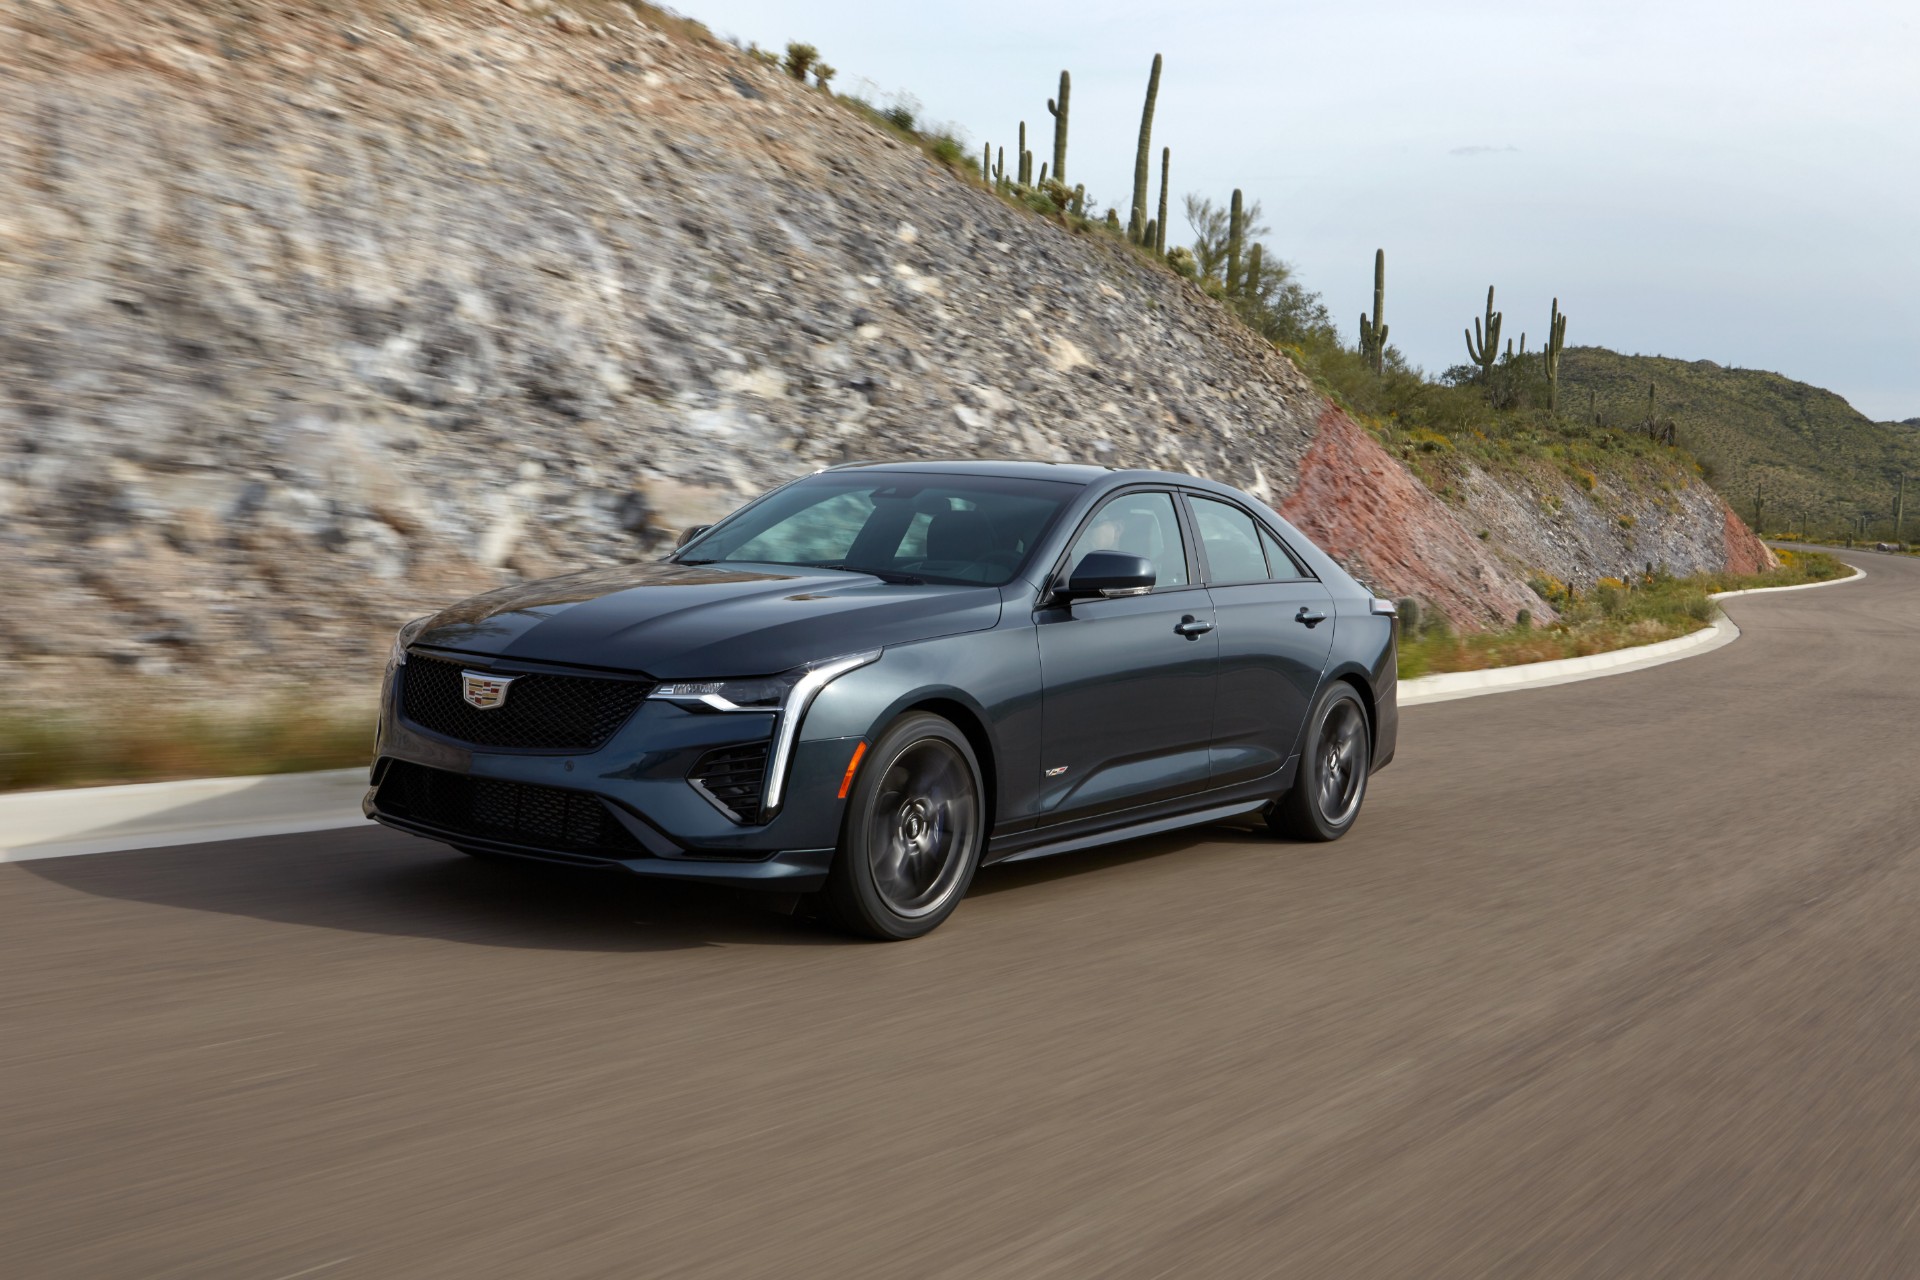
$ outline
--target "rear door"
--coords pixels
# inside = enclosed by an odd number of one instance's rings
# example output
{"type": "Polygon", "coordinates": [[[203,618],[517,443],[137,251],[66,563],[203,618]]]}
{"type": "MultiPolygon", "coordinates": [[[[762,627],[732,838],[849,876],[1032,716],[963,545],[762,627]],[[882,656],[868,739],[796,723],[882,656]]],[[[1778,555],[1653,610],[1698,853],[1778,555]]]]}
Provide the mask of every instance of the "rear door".
{"type": "Polygon", "coordinates": [[[1242,506],[1191,491],[1186,496],[1200,550],[1204,576],[1217,623],[1219,663],[1213,706],[1213,739],[1210,754],[1210,786],[1222,786],[1276,773],[1296,750],[1304,720],[1329,657],[1335,625],[1330,593],[1289,553],[1277,535],[1242,506]]]}
{"type": "Polygon", "coordinates": [[[1165,489],[1130,490],[1107,500],[1083,525],[1061,571],[1066,576],[1089,551],[1108,550],[1146,557],[1155,567],[1156,585],[1144,594],[1088,600],[1036,610],[1043,685],[1040,817],[1044,825],[1092,817],[1205,790],[1211,770],[1217,652],[1212,607],[1190,556],[1174,492],[1165,489]]]}

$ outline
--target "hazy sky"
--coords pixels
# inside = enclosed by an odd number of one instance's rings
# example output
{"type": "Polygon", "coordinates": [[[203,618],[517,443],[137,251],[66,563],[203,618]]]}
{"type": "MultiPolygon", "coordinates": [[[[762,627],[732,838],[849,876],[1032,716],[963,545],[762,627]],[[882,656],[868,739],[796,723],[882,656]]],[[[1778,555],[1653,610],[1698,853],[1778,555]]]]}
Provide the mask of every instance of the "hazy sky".
{"type": "MultiPolygon", "coordinates": [[[[840,70],[837,89],[915,96],[926,119],[952,122],[970,142],[1012,146],[1023,117],[1037,164],[1050,158],[1052,123],[1045,106],[1063,66],[1074,74],[1069,175],[1102,203],[1127,203],[1140,107],[1152,54],[1166,55],[1153,146],[1171,145],[1174,196],[1194,190],[1223,200],[1236,185],[1263,202],[1273,245],[1328,302],[1350,342],[1370,299],[1373,249],[1387,249],[1390,340],[1431,372],[1466,359],[1461,331],[1496,284],[1508,334],[1539,344],[1554,295],[1569,316],[1568,342],[1770,369],[1835,390],[1874,419],[1920,416],[1920,4],[1613,0],[1605,4],[1422,2],[1281,4],[1113,0],[1100,6],[1003,0],[917,5],[849,0],[682,0],[714,32],[778,48],[804,38],[840,70]]],[[[1169,242],[1189,237],[1176,214],[1169,242]]]]}

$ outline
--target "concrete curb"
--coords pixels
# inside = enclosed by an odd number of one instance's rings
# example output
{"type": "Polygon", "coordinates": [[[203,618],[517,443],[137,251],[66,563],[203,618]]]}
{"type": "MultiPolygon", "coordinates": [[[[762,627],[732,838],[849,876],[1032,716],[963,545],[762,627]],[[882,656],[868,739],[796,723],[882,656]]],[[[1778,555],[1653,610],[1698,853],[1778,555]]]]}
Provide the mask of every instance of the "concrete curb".
{"type": "MultiPolygon", "coordinates": [[[[1398,700],[1401,708],[1488,694],[1547,687],[1643,669],[1709,652],[1739,638],[1739,628],[1723,614],[1709,627],[1672,640],[1581,657],[1474,671],[1439,674],[1400,682],[1398,700]]],[[[1716,601],[1747,595],[1796,591],[1839,585],[1865,578],[1865,571],[1854,566],[1852,576],[1822,582],[1724,592],[1709,597],[1716,601]]]]}
{"type": "MultiPolygon", "coordinates": [[[[194,780],[3,794],[0,802],[0,863],[359,827],[366,822],[358,807],[366,785],[366,770],[357,768],[322,772],[194,780]]],[[[1739,637],[1738,628],[1724,616],[1704,630],[1662,643],[1585,657],[1471,672],[1450,673],[1401,682],[1398,702],[1403,707],[1516,690],[1538,688],[1641,669],[1710,651],[1739,637]]],[[[1714,598],[1835,585],[1866,576],[1857,568],[1852,579],[1724,593],[1714,598]]]]}
{"type": "Polygon", "coordinates": [[[358,826],[366,821],[357,807],[367,785],[365,768],[318,772],[192,780],[0,794],[0,862],[111,852],[220,840],[243,839],[358,826]]]}

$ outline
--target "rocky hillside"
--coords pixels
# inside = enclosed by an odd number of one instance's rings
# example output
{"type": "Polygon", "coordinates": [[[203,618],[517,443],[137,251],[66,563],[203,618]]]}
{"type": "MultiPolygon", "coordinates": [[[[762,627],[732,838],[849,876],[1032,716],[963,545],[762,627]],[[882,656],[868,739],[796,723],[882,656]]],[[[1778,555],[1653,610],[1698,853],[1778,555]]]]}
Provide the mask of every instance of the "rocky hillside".
{"type": "Polygon", "coordinates": [[[1010,455],[1163,466],[1221,477],[1269,498],[1385,594],[1422,596],[1464,625],[1550,613],[1524,583],[1537,570],[1575,581],[1653,561],[1681,571],[1754,565],[1765,553],[1702,485],[1560,493],[1561,480],[1482,473],[1442,498],[1318,395],[1296,369],[1193,288],[1101,233],[1075,235],[1000,200],[838,104],[676,22],[618,4],[560,13],[517,2],[293,5],[0,2],[0,593],[0,671],[20,702],[51,704],[137,676],[145,697],[283,692],[290,673],[366,677],[398,621],[497,582],[657,552],[674,531],[792,474],[852,457],[1010,455]]]}

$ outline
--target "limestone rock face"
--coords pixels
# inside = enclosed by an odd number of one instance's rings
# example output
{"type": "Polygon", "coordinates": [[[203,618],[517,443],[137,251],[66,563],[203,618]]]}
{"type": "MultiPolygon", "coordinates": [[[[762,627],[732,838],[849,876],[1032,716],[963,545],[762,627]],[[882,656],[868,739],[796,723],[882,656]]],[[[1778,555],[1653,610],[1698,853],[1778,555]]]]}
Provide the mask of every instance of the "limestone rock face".
{"type": "MultiPolygon", "coordinates": [[[[29,706],[138,679],[145,697],[228,698],[283,691],[292,672],[368,689],[397,623],[501,582],[662,553],[678,532],[802,471],[858,457],[1022,456],[1197,471],[1285,502],[1324,426],[1324,402],[1294,367],[1187,284],[1099,235],[1075,236],[967,184],[830,100],[729,49],[647,23],[623,4],[395,4],[373,8],[0,0],[0,531],[0,677],[29,706]]],[[[1404,515],[1390,501],[1346,502],[1347,489],[1404,493],[1457,545],[1464,525],[1376,447],[1363,469],[1335,467],[1287,508],[1385,593],[1426,593],[1466,623],[1523,607],[1522,558],[1476,544],[1418,567],[1368,537],[1404,515]]],[[[1698,545],[1700,560],[1727,556],[1717,509],[1698,545]]]]}

